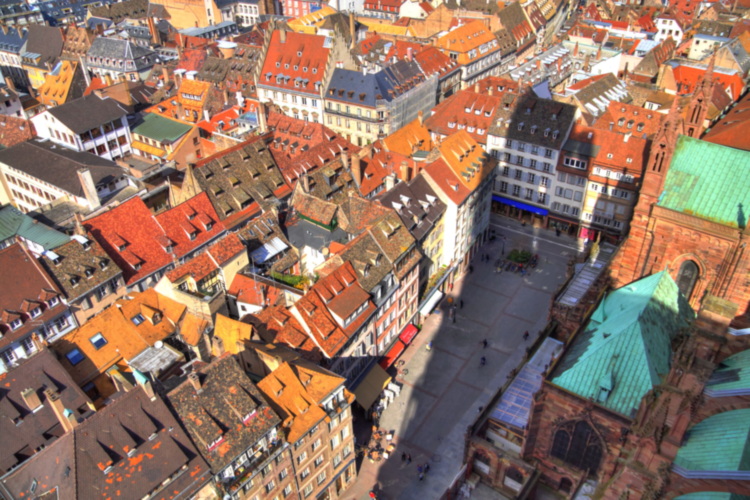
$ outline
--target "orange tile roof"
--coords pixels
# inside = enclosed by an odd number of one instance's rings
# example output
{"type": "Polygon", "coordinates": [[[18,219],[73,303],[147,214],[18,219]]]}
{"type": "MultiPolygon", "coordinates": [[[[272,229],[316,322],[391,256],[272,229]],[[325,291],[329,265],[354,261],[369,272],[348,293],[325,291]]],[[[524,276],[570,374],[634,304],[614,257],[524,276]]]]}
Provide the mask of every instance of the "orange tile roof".
{"type": "Polygon", "coordinates": [[[313,340],[305,331],[294,315],[285,306],[271,306],[254,315],[261,323],[258,327],[259,333],[264,341],[286,345],[294,349],[307,358],[314,361],[319,361],[323,357],[319,348],[313,340]]]}
{"type": "Polygon", "coordinates": [[[435,42],[435,46],[448,55],[451,53],[458,53],[457,60],[458,64],[466,65],[484,56],[488,53],[498,50],[498,45],[497,40],[492,32],[488,30],[482,21],[478,20],[463,25],[456,28],[439,38],[435,42]],[[491,44],[492,48],[480,54],[479,47],[487,43],[491,44]],[[469,55],[469,52],[476,49],[476,53],[473,57],[469,55]]]}
{"type": "MultiPolygon", "coordinates": [[[[345,379],[301,359],[292,363],[285,362],[257,384],[259,389],[282,418],[288,442],[295,443],[316,425],[326,418],[326,413],[321,404],[323,400],[344,384],[345,379]]],[[[349,402],[353,402],[353,396],[346,390],[346,397],[349,402]]]]}
{"type": "Polygon", "coordinates": [[[411,157],[415,150],[420,151],[429,151],[433,148],[430,132],[426,125],[418,119],[416,119],[392,133],[382,140],[382,144],[390,151],[404,156],[411,157]]]}
{"type": "Polygon", "coordinates": [[[492,125],[497,108],[501,104],[503,93],[495,93],[489,94],[475,92],[475,88],[467,88],[451,96],[433,108],[432,115],[425,120],[425,124],[430,131],[447,137],[458,131],[463,131],[467,133],[475,140],[481,144],[486,144],[488,131],[492,125]],[[464,126],[464,130],[459,129],[464,126]]]}
{"type": "Polygon", "coordinates": [[[426,168],[434,181],[438,175],[447,178],[439,180],[441,187],[455,203],[461,203],[470,193],[474,191],[493,170],[495,163],[488,158],[481,145],[472,139],[466,131],[461,130],[445,139],[438,147],[443,162],[453,175],[447,177],[440,162],[436,162],[426,168]],[[445,186],[447,180],[447,190],[445,186]]]}
{"type": "Polygon", "coordinates": [[[60,67],[55,75],[51,72],[47,73],[44,83],[39,89],[37,99],[43,104],[50,106],[58,106],[67,102],[72,86],[75,82],[76,70],[78,66],[78,62],[68,61],[60,61],[60,67]]]}
{"type": "Polygon", "coordinates": [[[273,305],[277,303],[279,298],[283,293],[280,289],[264,283],[257,282],[251,277],[241,274],[237,274],[232,282],[227,294],[236,298],[236,301],[259,306],[266,305],[273,305]]]}
{"type": "Polygon", "coordinates": [[[253,328],[250,324],[235,320],[221,314],[217,314],[215,319],[214,330],[213,334],[222,340],[225,351],[233,354],[237,354],[245,348],[240,346],[246,341],[251,340],[253,333],[253,328]]]}
{"type": "Polygon", "coordinates": [[[322,85],[330,51],[325,45],[325,37],[321,36],[287,31],[285,35],[285,41],[281,42],[281,31],[277,30],[272,33],[261,72],[258,77],[258,86],[277,88],[319,96],[320,92],[317,83],[322,85]],[[281,77],[278,83],[276,77],[281,77]]]}

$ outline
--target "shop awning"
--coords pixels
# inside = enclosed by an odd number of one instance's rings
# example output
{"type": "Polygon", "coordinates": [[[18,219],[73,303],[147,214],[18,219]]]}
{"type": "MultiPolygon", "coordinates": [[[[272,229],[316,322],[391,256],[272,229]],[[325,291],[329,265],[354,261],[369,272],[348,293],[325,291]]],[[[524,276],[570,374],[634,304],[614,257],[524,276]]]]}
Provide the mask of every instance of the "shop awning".
{"type": "Polygon", "coordinates": [[[419,311],[421,315],[427,315],[434,309],[437,304],[442,298],[444,295],[440,290],[436,290],[425,302],[422,306],[419,311]]]}
{"type": "Polygon", "coordinates": [[[493,195],[493,201],[495,201],[511,206],[534,213],[539,215],[544,216],[548,215],[548,210],[538,207],[507,198],[497,195],[493,195]]]}
{"type": "Polygon", "coordinates": [[[404,351],[406,347],[404,343],[399,340],[397,340],[385,356],[380,360],[379,364],[383,369],[387,368],[393,364],[400,354],[404,351]]]}
{"type": "Polygon", "coordinates": [[[288,247],[279,237],[275,237],[270,242],[266,243],[261,247],[255,250],[251,253],[251,257],[254,263],[263,263],[287,249],[288,247]]]}
{"type": "Polygon", "coordinates": [[[414,338],[418,332],[416,326],[411,323],[405,327],[399,336],[399,338],[405,345],[409,345],[414,338]]]}
{"type": "Polygon", "coordinates": [[[385,387],[390,383],[391,377],[376,363],[369,372],[354,390],[354,392],[357,402],[367,411],[376,400],[385,387]]]}

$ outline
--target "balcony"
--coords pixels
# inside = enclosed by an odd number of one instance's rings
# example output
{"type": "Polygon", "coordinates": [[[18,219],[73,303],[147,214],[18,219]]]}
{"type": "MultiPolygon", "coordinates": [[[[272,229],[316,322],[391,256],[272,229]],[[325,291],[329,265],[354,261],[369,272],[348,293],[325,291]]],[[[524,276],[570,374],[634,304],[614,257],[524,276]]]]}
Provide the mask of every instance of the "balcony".
{"type": "MultiPolygon", "coordinates": [[[[252,481],[256,475],[261,473],[261,469],[259,466],[275,456],[285,445],[282,439],[278,439],[276,442],[264,450],[260,450],[251,456],[250,460],[235,470],[235,477],[224,480],[221,485],[225,492],[232,494],[236,493],[252,481]]],[[[248,450],[247,454],[250,455],[253,450],[248,450]]]]}

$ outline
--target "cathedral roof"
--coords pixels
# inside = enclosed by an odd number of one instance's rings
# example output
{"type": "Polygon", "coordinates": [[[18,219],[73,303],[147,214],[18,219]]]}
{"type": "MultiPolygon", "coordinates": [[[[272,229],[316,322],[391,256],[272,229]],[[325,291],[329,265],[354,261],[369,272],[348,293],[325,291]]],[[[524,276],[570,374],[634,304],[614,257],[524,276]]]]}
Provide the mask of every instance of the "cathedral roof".
{"type": "Polygon", "coordinates": [[[736,228],[745,228],[750,208],[750,152],[731,148],[681,135],[678,140],[664,184],[664,189],[658,201],[659,206],[736,228]]]}
{"type": "Polygon", "coordinates": [[[662,271],[615,290],[605,297],[594,312],[584,329],[577,335],[550,379],[553,384],[586,398],[590,398],[602,406],[629,417],[634,416],[644,395],[656,385],[660,383],[669,370],[672,341],[679,331],[688,325],[695,315],[668,272],[662,271]]]}
{"type": "Polygon", "coordinates": [[[716,397],[730,395],[750,394],[750,349],[736,353],[722,361],[710,378],[706,385],[706,391],[711,393],[711,397],[716,397]]]}
{"type": "Polygon", "coordinates": [[[750,471],[750,409],[739,409],[721,413],[710,417],[695,425],[689,432],[687,440],[678,452],[674,462],[675,466],[692,471],[750,471]]]}

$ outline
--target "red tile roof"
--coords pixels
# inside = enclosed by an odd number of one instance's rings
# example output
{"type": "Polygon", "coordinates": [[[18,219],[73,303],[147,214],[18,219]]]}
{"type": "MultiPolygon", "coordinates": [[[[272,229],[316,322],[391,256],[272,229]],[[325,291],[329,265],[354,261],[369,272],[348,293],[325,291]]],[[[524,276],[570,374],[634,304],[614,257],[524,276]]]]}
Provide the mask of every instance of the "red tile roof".
{"type": "Polygon", "coordinates": [[[322,36],[286,31],[285,36],[286,40],[282,43],[280,30],[275,30],[272,35],[258,80],[258,85],[320,96],[320,90],[315,83],[323,84],[324,75],[329,55],[330,49],[324,46],[326,38],[322,36]],[[277,77],[283,77],[277,83],[277,77]]]}
{"type": "Polygon", "coordinates": [[[711,127],[710,131],[702,139],[709,142],[744,150],[750,151],[750,134],[747,133],[750,126],[750,94],[747,94],[740,102],[727,113],[725,117],[711,127]]]}
{"type": "Polygon", "coordinates": [[[239,254],[246,251],[246,248],[236,233],[229,233],[227,236],[214,243],[204,252],[182,265],[168,272],[166,276],[173,283],[186,276],[191,275],[196,282],[199,282],[213,272],[218,270],[225,265],[233,258],[239,254]]]}
{"type": "Polygon", "coordinates": [[[409,178],[413,178],[421,170],[422,162],[416,162],[409,157],[400,154],[395,152],[391,152],[381,149],[370,158],[366,157],[361,159],[360,164],[361,165],[362,177],[359,187],[360,193],[364,196],[368,196],[380,186],[383,185],[386,176],[390,174],[401,175],[402,167],[405,162],[410,172],[409,178]]]}
{"type": "Polygon", "coordinates": [[[424,170],[427,175],[434,183],[455,205],[460,205],[472,192],[460,182],[457,176],[444,160],[439,159],[425,166],[424,170]]]}
{"type": "Polygon", "coordinates": [[[613,101],[609,103],[607,110],[594,124],[594,129],[607,130],[612,126],[612,130],[623,134],[630,132],[640,136],[645,133],[650,138],[658,131],[665,115],[633,105],[613,101]]]}
{"type": "Polygon", "coordinates": [[[0,115],[0,146],[7,148],[31,139],[36,136],[34,127],[32,122],[18,117],[6,115],[0,115]]]}
{"type": "Polygon", "coordinates": [[[414,54],[414,59],[418,64],[421,70],[428,76],[435,74],[442,76],[447,74],[455,70],[459,69],[459,64],[455,61],[451,60],[448,56],[433,46],[429,46],[414,54]]]}
{"type": "Polygon", "coordinates": [[[354,145],[322,124],[305,121],[274,112],[270,112],[267,119],[268,126],[271,131],[269,149],[281,172],[287,184],[292,188],[303,174],[324,166],[345,151],[351,156],[361,149],[354,145]]]}
{"type": "Polygon", "coordinates": [[[225,231],[224,226],[205,192],[204,192],[175,207],[157,215],[156,219],[171,242],[175,256],[180,258],[192,252],[225,231]]]}
{"type": "Polygon", "coordinates": [[[228,291],[228,295],[235,297],[238,302],[242,302],[259,306],[272,305],[276,304],[279,298],[282,294],[281,290],[264,282],[256,281],[251,277],[241,274],[237,274],[234,279],[228,291]]]}
{"type": "Polygon", "coordinates": [[[174,208],[154,216],[140,198],[136,197],[104,213],[86,221],[84,225],[89,233],[93,236],[123,271],[123,275],[127,284],[131,284],[170,264],[175,257],[183,257],[225,231],[205,192],[174,208]],[[195,233],[195,238],[191,241],[189,233],[195,233]],[[173,253],[167,252],[168,247],[173,253]]]}
{"type": "Polygon", "coordinates": [[[298,351],[307,359],[318,361],[322,359],[321,351],[313,340],[309,337],[293,314],[285,306],[271,306],[254,315],[263,324],[258,326],[259,334],[263,337],[265,341],[288,345],[298,351]]]}
{"type": "MultiPolygon", "coordinates": [[[[703,79],[707,68],[689,66],[683,65],[679,65],[673,69],[674,79],[679,86],[678,95],[684,95],[694,93],[696,87],[703,79]]],[[[725,73],[718,69],[713,71],[713,78],[715,85],[730,90],[733,99],[737,99],[744,91],[745,85],[741,77],[737,72],[725,73]]]]}

